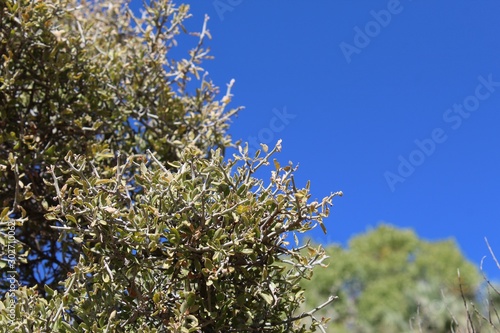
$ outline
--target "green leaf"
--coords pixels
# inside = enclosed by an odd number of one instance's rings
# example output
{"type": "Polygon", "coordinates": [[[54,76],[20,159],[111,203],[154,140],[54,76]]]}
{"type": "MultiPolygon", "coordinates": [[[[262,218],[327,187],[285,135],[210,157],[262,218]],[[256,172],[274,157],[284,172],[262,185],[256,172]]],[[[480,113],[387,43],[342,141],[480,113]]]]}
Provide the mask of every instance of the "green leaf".
{"type": "Polygon", "coordinates": [[[213,236],[213,240],[216,240],[220,238],[221,237],[224,230],[223,228],[218,228],[215,232],[213,236]]]}
{"type": "Polygon", "coordinates": [[[4,220],[4,218],[8,215],[9,209],[9,207],[5,207],[0,214],[0,220],[4,220]]]}
{"type": "Polygon", "coordinates": [[[156,292],[153,297],[153,302],[156,304],[160,302],[161,298],[161,294],[160,292],[156,292]]]}
{"type": "Polygon", "coordinates": [[[45,219],[50,220],[56,220],[58,219],[55,215],[54,213],[48,213],[44,215],[45,219]]]}
{"type": "Polygon", "coordinates": [[[67,214],[66,216],[65,214],[65,218],[70,221],[74,223],[78,222],[77,221],[75,217],[71,215],[67,214]]]}
{"type": "Polygon", "coordinates": [[[104,184],[115,183],[115,180],[113,179],[98,179],[97,181],[96,179],[95,185],[100,185],[104,184]]]}
{"type": "Polygon", "coordinates": [[[323,222],[319,222],[319,224],[322,230],[326,235],[327,231],[327,230],[323,222]]]}
{"type": "Polygon", "coordinates": [[[192,293],[188,293],[185,300],[184,301],[181,305],[179,311],[180,309],[181,314],[185,314],[188,309],[190,305],[190,302],[192,306],[193,301],[192,297],[192,293]]]}
{"type": "Polygon", "coordinates": [[[168,161],[167,164],[172,167],[176,169],[179,169],[181,166],[181,164],[177,162],[174,162],[168,161]]]}
{"type": "Polygon", "coordinates": [[[189,292],[186,296],[186,301],[188,306],[190,307],[195,304],[196,298],[196,294],[193,292],[189,292]]]}
{"type": "Polygon", "coordinates": [[[264,301],[270,305],[274,304],[273,303],[273,297],[271,295],[261,292],[260,291],[259,296],[261,296],[264,301]]]}
{"type": "Polygon", "coordinates": [[[147,174],[148,172],[146,165],[143,163],[140,164],[140,169],[142,174],[147,174]]]}
{"type": "Polygon", "coordinates": [[[49,285],[44,285],[44,289],[46,293],[50,296],[55,296],[53,295],[57,294],[57,291],[55,291],[48,286],[49,285]]]}
{"type": "Polygon", "coordinates": [[[205,258],[204,260],[204,262],[205,260],[204,265],[207,269],[212,270],[214,267],[212,262],[209,258],[205,258]]]}
{"type": "Polygon", "coordinates": [[[236,209],[236,213],[238,214],[242,214],[248,211],[249,210],[249,206],[245,205],[239,205],[236,209]]]}
{"type": "Polygon", "coordinates": [[[171,228],[169,231],[168,238],[169,242],[170,242],[175,245],[179,243],[181,238],[179,231],[175,228],[171,228]]]}

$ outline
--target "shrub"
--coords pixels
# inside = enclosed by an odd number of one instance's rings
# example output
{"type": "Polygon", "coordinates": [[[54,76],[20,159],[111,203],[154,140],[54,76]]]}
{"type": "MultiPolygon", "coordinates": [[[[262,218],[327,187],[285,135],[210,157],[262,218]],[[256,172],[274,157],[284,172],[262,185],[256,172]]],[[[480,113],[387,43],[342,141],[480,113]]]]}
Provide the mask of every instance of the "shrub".
{"type": "Polygon", "coordinates": [[[0,306],[1,331],[92,332],[200,332],[245,331],[298,332],[314,331],[320,322],[316,320],[307,328],[301,318],[313,317],[313,311],[295,314],[304,298],[300,280],[309,277],[314,266],[320,265],[325,256],[321,247],[298,246],[297,234],[310,230],[328,214],[333,194],[318,202],[309,202],[309,187],[297,188],[293,175],[297,168],[290,164],[283,167],[275,160],[269,184],[255,178],[255,172],[269,163],[272,156],[280,150],[281,142],[269,151],[265,145],[252,157],[243,146],[229,161],[222,158],[225,148],[235,146],[226,132],[231,118],[239,109],[226,109],[231,99],[232,80],[222,98],[200,65],[209,55],[204,43],[209,36],[206,19],[189,56],[176,61],[170,54],[189,14],[187,5],[175,6],[171,1],[152,1],[145,5],[142,17],[135,15],[122,0],[88,2],[72,0],[32,1],[1,0],[0,122],[3,129],[0,140],[1,242],[10,249],[1,262],[4,268],[1,287],[7,294],[0,306]],[[288,236],[295,238],[295,245],[289,244],[288,236]]]}

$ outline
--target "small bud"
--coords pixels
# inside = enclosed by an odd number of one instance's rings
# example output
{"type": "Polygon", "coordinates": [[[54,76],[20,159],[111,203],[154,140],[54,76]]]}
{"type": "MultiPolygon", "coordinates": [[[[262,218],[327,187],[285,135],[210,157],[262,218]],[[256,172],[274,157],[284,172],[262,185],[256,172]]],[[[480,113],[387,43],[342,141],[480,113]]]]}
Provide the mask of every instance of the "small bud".
{"type": "Polygon", "coordinates": [[[222,99],[222,103],[225,104],[229,104],[231,101],[231,97],[226,95],[226,97],[225,95],[222,99]]]}

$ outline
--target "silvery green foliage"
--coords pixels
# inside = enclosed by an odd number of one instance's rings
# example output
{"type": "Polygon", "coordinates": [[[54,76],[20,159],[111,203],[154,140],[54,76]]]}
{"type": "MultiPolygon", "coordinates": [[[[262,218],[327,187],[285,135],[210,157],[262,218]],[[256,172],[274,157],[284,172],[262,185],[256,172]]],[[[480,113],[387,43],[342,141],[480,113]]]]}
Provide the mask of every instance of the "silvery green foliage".
{"type": "MultiPolygon", "coordinates": [[[[0,332],[240,332],[245,331],[308,332],[320,327],[321,320],[314,318],[315,309],[297,312],[305,297],[299,282],[311,276],[313,267],[321,265],[326,256],[321,247],[299,246],[297,235],[322,224],[335,193],[318,202],[310,202],[309,186],[297,187],[292,176],[296,169],[292,164],[281,166],[273,155],[282,148],[280,142],[270,152],[265,144],[256,156],[249,156],[244,146],[227,162],[222,155],[224,148],[234,146],[226,132],[231,118],[239,109],[226,109],[231,97],[232,81],[222,97],[199,64],[209,56],[203,42],[210,36],[205,19],[194,47],[185,59],[175,60],[169,54],[183,28],[182,22],[189,16],[187,5],[176,6],[169,1],[154,1],[145,5],[143,16],[137,17],[122,0],[90,2],[68,0],[52,1],[1,1],[0,120],[3,129],[0,142],[1,243],[6,245],[11,227],[16,233],[15,260],[11,261],[19,283],[11,284],[3,270],[2,290],[8,291],[0,304],[0,332]],[[270,181],[255,178],[256,171],[271,163],[270,181]],[[307,317],[312,320],[312,326],[301,323],[307,317]]],[[[318,308],[333,301],[331,297],[318,308]]]]}
{"type": "Polygon", "coordinates": [[[310,277],[313,267],[321,264],[326,257],[321,247],[299,246],[288,239],[323,222],[335,193],[319,202],[308,202],[309,188],[296,188],[293,175],[296,168],[291,165],[282,166],[275,160],[269,184],[252,176],[258,169],[268,164],[271,157],[280,148],[279,144],[263,157],[248,158],[244,149],[229,162],[224,162],[219,150],[213,151],[210,158],[203,157],[197,150],[186,150],[178,161],[163,165],[153,154],[128,156],[113,169],[100,171],[95,167],[104,156],[98,154],[93,161],[69,153],[65,159],[68,167],[63,171],[71,176],[62,187],[52,168],[59,205],[51,208],[46,218],[60,220],[62,225],[55,228],[82,248],[78,263],[64,282],[64,289],[59,292],[46,287],[48,298],[35,299],[35,305],[23,297],[17,306],[25,306],[31,316],[23,319],[22,325],[42,328],[48,331],[67,330],[78,332],[132,331],[207,332],[235,331],[312,332],[320,322],[316,321],[308,328],[300,324],[300,319],[314,316],[313,312],[297,314],[297,310],[304,301],[303,291],[298,282],[310,277]]]}
{"type": "MultiPolygon", "coordinates": [[[[209,56],[204,44],[210,35],[205,22],[200,22],[201,32],[193,37],[181,35],[184,20],[189,17],[187,5],[176,6],[169,1],[154,1],[145,6],[143,15],[137,18],[122,0],[87,2],[74,0],[26,1],[5,0],[0,2],[0,143],[0,204],[12,218],[20,219],[17,226],[17,238],[23,246],[18,251],[17,269],[21,285],[38,285],[41,293],[45,284],[58,289],[58,281],[66,277],[79,257],[79,247],[70,242],[65,242],[49,227],[59,223],[43,218],[48,208],[56,204],[54,189],[46,185],[53,180],[48,170],[54,165],[58,177],[63,176],[59,167],[65,166],[64,156],[69,152],[92,158],[105,153],[110,155],[143,153],[150,148],[163,162],[178,160],[180,152],[189,146],[206,153],[213,148],[231,146],[231,139],[226,133],[230,119],[239,109],[228,109],[231,85],[221,95],[200,66],[201,62],[209,56]],[[176,59],[170,55],[178,37],[195,44],[185,58],[176,59]]],[[[101,159],[96,168],[100,170],[115,167],[116,159],[101,159]]],[[[1,279],[0,289],[7,290],[6,279],[1,279]]]]}

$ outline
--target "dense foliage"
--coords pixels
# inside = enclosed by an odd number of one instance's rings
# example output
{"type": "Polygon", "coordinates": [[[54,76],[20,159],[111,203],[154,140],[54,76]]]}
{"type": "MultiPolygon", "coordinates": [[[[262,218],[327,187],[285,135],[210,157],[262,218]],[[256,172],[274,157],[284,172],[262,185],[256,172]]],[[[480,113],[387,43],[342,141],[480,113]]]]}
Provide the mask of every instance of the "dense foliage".
{"type": "Polygon", "coordinates": [[[6,249],[2,261],[2,288],[6,296],[0,304],[0,332],[188,332],[255,331],[290,332],[314,331],[319,322],[313,316],[314,311],[296,312],[305,299],[299,282],[326,258],[321,247],[298,247],[292,236],[322,224],[335,193],[319,202],[309,202],[309,187],[298,188],[293,179],[294,165],[281,166],[272,156],[281,149],[280,143],[270,150],[265,144],[255,156],[249,156],[244,146],[228,161],[223,160],[223,150],[233,144],[227,132],[229,119],[239,110],[226,108],[231,99],[231,82],[223,96],[210,81],[200,64],[208,55],[205,43],[210,36],[205,18],[201,33],[194,33],[194,46],[185,58],[175,59],[170,55],[188,15],[188,5],[177,6],[166,0],[146,3],[140,18],[121,0],[92,1],[62,0],[41,1],[21,0],[0,0],[0,154],[1,242],[6,249]],[[256,170],[271,163],[270,181],[266,183],[254,177],[256,170]],[[311,326],[301,323],[304,317],[314,318],[311,326]]]}

